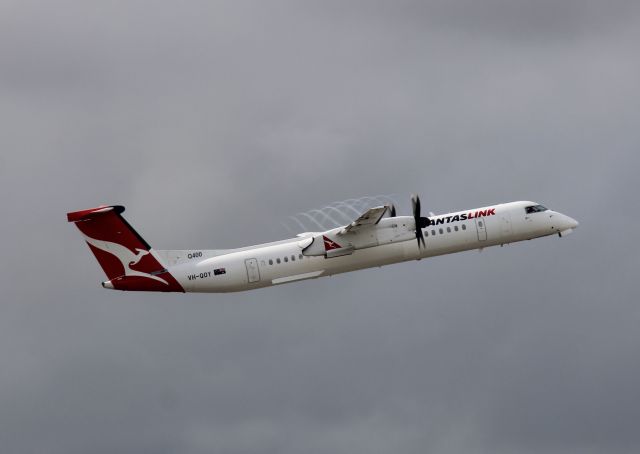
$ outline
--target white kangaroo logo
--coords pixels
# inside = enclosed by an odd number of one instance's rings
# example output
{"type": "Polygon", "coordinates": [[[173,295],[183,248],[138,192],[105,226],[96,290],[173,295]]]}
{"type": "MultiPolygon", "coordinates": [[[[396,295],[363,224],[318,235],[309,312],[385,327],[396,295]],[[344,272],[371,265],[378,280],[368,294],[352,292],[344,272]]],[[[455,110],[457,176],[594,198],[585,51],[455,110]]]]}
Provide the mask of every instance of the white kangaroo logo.
{"type": "Polygon", "coordinates": [[[131,266],[137,264],[142,258],[150,253],[150,251],[137,248],[135,249],[139,252],[134,253],[126,247],[116,243],[102,240],[98,240],[84,235],[87,242],[98,249],[111,254],[118,258],[121,262],[125,272],[125,276],[136,276],[150,278],[161,282],[166,285],[170,285],[167,281],[157,276],[131,269],[131,266]]]}

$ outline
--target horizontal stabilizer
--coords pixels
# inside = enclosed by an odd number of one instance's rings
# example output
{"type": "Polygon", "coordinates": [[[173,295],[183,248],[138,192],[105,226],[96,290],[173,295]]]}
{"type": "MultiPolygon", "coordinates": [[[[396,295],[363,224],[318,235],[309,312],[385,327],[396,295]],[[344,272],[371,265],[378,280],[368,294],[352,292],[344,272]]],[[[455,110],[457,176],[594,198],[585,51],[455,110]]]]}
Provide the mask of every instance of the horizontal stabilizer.
{"type": "Polygon", "coordinates": [[[75,222],[88,220],[109,212],[113,211],[118,214],[119,214],[125,211],[124,206],[116,205],[110,206],[101,206],[94,208],[73,212],[67,213],[67,218],[68,222],[75,222]]]}

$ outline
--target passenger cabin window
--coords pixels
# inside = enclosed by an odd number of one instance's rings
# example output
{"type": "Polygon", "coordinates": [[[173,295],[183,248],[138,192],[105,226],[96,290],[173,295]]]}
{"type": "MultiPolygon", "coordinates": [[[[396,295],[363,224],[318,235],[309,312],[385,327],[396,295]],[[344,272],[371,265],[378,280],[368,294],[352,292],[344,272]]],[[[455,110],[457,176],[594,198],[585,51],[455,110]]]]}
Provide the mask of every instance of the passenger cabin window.
{"type": "Polygon", "coordinates": [[[284,262],[288,262],[288,259],[285,255],[284,260],[284,262]]]}
{"type": "Polygon", "coordinates": [[[273,265],[273,261],[271,258],[269,261],[269,265],[273,265]]]}
{"type": "Polygon", "coordinates": [[[462,230],[466,230],[466,225],[464,224],[461,226],[462,230]]]}
{"type": "Polygon", "coordinates": [[[525,207],[525,210],[526,214],[531,214],[533,213],[546,211],[549,210],[545,207],[541,205],[531,205],[533,206],[529,206],[525,207]]]}
{"type": "Polygon", "coordinates": [[[435,230],[431,230],[431,233],[434,237],[436,235],[436,231],[435,230]]]}
{"type": "Polygon", "coordinates": [[[280,258],[277,258],[276,260],[277,264],[280,264],[281,262],[280,258]]]}

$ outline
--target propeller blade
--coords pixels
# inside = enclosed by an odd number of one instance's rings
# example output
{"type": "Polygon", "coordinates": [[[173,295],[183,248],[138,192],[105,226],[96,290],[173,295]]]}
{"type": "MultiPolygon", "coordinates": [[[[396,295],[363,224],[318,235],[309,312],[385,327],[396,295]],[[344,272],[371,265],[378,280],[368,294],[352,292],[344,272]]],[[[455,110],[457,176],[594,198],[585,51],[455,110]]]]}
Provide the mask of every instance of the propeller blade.
{"type": "Polygon", "coordinates": [[[413,213],[415,224],[415,229],[416,239],[418,243],[418,247],[426,247],[424,239],[421,228],[422,228],[422,224],[420,214],[421,209],[421,205],[419,197],[417,194],[413,194],[411,198],[413,213]]]}
{"type": "Polygon", "coordinates": [[[422,229],[427,227],[432,223],[428,217],[420,217],[421,208],[421,204],[420,199],[418,195],[414,194],[411,198],[413,211],[413,215],[415,223],[416,238],[418,242],[419,247],[421,246],[426,248],[424,237],[422,231],[422,229]]]}
{"type": "Polygon", "coordinates": [[[391,204],[389,207],[390,213],[390,217],[396,217],[396,208],[394,204],[391,204]]]}
{"type": "Polygon", "coordinates": [[[417,220],[420,216],[421,206],[419,196],[415,194],[414,193],[411,197],[413,211],[413,215],[417,220]]]}
{"type": "Polygon", "coordinates": [[[417,228],[416,231],[416,237],[420,248],[421,243],[423,248],[426,248],[426,246],[423,234],[421,228],[417,228]]]}

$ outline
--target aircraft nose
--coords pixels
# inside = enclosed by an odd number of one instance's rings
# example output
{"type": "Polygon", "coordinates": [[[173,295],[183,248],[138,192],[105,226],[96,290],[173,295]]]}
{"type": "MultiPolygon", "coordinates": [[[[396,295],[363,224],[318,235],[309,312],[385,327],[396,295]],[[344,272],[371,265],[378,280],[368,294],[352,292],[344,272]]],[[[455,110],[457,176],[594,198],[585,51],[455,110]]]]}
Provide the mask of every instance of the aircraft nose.
{"type": "Polygon", "coordinates": [[[568,216],[561,213],[557,213],[559,218],[556,222],[557,222],[558,231],[562,233],[561,236],[568,234],[573,230],[578,227],[579,223],[578,221],[568,216]]]}
{"type": "Polygon", "coordinates": [[[579,226],[579,222],[576,220],[568,216],[566,216],[566,221],[569,227],[569,228],[574,229],[578,227],[579,226]]]}
{"type": "Polygon", "coordinates": [[[556,212],[550,216],[553,220],[554,228],[557,232],[560,237],[568,236],[579,224],[579,222],[572,218],[568,216],[561,213],[556,212]]]}

